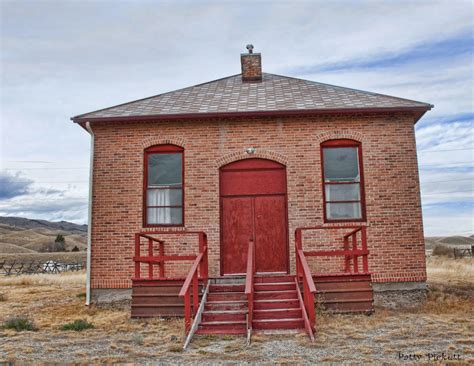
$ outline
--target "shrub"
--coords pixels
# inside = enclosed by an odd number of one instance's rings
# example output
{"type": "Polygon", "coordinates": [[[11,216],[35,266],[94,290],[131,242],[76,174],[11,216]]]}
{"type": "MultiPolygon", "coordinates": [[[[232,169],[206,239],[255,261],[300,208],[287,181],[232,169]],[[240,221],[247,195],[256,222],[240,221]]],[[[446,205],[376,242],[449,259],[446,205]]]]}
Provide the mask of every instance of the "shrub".
{"type": "Polygon", "coordinates": [[[73,322],[65,324],[60,327],[60,330],[69,331],[69,330],[78,331],[82,331],[82,330],[94,328],[93,324],[85,320],[80,319],[82,320],[76,320],[73,322]]]}
{"type": "Polygon", "coordinates": [[[2,328],[7,329],[13,329],[17,331],[37,331],[38,329],[32,320],[27,317],[21,316],[15,316],[17,317],[13,317],[6,319],[2,325],[2,328]]]}
{"type": "Polygon", "coordinates": [[[437,244],[433,249],[432,254],[434,256],[443,256],[454,257],[454,252],[453,248],[446,246],[437,244]]]}

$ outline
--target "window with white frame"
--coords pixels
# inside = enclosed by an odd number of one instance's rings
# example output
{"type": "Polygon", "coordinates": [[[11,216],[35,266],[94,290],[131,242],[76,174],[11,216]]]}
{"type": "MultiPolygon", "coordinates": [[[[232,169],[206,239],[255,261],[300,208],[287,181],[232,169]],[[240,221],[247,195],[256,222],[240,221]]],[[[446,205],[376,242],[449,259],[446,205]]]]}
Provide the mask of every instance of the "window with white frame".
{"type": "Polygon", "coordinates": [[[145,226],[180,226],[184,224],[184,208],[183,204],[184,190],[183,149],[174,145],[158,145],[145,150],[145,173],[144,222],[145,226]]]}
{"type": "Polygon", "coordinates": [[[323,166],[323,187],[324,203],[325,221],[329,222],[334,221],[365,221],[364,193],[362,167],[362,158],[361,145],[359,142],[351,140],[332,140],[324,142],[321,146],[321,150],[323,166]]]}

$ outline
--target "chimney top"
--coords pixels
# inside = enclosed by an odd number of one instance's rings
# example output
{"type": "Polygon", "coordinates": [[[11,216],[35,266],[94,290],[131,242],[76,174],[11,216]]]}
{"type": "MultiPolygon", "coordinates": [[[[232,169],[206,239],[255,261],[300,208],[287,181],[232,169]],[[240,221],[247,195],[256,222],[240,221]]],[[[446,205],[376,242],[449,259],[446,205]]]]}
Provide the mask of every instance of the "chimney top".
{"type": "Polygon", "coordinates": [[[241,54],[241,58],[242,80],[244,82],[262,82],[262,78],[261,53],[253,53],[254,46],[251,43],[246,46],[248,53],[241,54]]]}

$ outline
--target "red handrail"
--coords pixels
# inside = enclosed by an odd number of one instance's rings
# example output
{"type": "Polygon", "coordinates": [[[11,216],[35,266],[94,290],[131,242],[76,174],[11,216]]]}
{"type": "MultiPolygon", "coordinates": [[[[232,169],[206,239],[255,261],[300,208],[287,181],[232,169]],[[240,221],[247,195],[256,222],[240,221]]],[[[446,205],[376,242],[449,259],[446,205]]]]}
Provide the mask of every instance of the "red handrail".
{"type": "Polygon", "coordinates": [[[316,320],[315,317],[315,301],[314,297],[317,291],[307,262],[302,249],[296,248],[296,263],[297,275],[298,283],[301,278],[303,285],[303,300],[306,312],[308,316],[311,327],[314,329],[316,320]]]}
{"type": "Polygon", "coordinates": [[[255,264],[255,245],[253,240],[250,240],[248,248],[247,265],[246,276],[245,289],[245,293],[247,297],[248,305],[247,330],[250,331],[252,330],[253,316],[253,311],[254,289],[254,276],[256,267],[255,264]]]}
{"type": "Polygon", "coordinates": [[[200,280],[207,284],[208,276],[208,256],[207,237],[205,233],[199,231],[199,247],[200,253],[196,258],[189,272],[179,293],[179,297],[184,297],[185,313],[185,331],[187,335],[191,328],[191,316],[196,314],[199,304],[199,280],[200,280]],[[193,293],[193,314],[191,314],[191,288],[193,293]]]}

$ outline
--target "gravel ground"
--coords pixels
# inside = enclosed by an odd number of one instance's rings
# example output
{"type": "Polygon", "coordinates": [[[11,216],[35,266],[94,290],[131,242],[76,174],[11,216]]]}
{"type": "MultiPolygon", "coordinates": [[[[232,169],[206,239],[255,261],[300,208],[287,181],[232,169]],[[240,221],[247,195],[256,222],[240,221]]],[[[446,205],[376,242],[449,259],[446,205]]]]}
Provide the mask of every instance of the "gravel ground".
{"type": "Polygon", "coordinates": [[[443,356],[453,358],[453,364],[463,364],[474,363],[474,321],[471,314],[474,307],[474,287],[470,278],[452,282],[453,276],[449,283],[431,282],[427,303],[419,309],[392,311],[379,309],[372,315],[319,315],[315,343],[311,343],[305,333],[289,334],[255,334],[251,345],[247,348],[244,337],[224,336],[196,336],[187,351],[182,351],[183,337],[183,320],[177,319],[131,320],[127,310],[87,308],[83,305],[83,284],[77,277],[71,284],[66,280],[48,284],[47,280],[36,284],[22,281],[14,285],[3,286],[0,279],[0,293],[6,294],[4,301],[0,301],[0,322],[13,315],[25,315],[34,320],[40,330],[34,332],[28,331],[0,330],[0,362],[47,364],[133,363],[140,364],[340,364],[434,364],[436,355],[441,362],[443,356]],[[59,326],[75,319],[88,319],[96,328],[79,332],[58,330],[59,326]]]}

